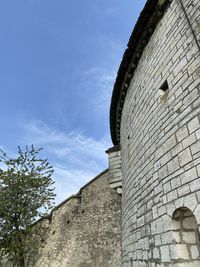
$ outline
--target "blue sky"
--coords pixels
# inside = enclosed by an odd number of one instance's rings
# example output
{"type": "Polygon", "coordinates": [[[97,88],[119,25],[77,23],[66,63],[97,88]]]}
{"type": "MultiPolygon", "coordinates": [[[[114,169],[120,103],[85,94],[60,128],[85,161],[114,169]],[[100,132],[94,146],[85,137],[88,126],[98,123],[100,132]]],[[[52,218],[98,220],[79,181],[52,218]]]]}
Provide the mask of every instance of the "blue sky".
{"type": "Polygon", "coordinates": [[[104,152],[111,144],[109,129],[109,107],[113,86],[118,68],[132,29],[146,0],[54,0],[8,0],[0,2],[0,83],[1,101],[0,110],[1,132],[0,147],[9,153],[15,154],[18,145],[22,146],[33,144],[37,147],[43,147],[44,153],[56,170],[54,175],[56,182],[57,203],[79,190],[79,188],[107,167],[107,157],[104,152]]]}

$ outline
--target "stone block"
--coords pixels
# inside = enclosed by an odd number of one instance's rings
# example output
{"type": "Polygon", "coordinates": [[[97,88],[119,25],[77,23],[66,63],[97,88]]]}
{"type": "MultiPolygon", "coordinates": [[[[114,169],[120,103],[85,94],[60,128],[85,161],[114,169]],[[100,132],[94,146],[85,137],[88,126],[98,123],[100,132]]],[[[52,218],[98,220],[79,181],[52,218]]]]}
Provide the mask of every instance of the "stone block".
{"type": "Polygon", "coordinates": [[[195,180],[190,182],[190,188],[191,192],[192,192],[200,190],[200,178],[199,178],[195,180]]]}
{"type": "Polygon", "coordinates": [[[179,160],[180,166],[183,166],[192,161],[192,158],[191,153],[189,148],[186,149],[179,153],[178,158],[179,156],[179,160]]]}
{"type": "Polygon", "coordinates": [[[200,150],[200,140],[195,143],[191,145],[191,149],[192,155],[193,155],[199,152],[200,150]]]}
{"type": "Polygon", "coordinates": [[[192,134],[187,137],[182,141],[183,149],[184,149],[190,146],[196,142],[197,141],[196,136],[194,133],[192,134]]]}
{"type": "Polygon", "coordinates": [[[197,172],[195,167],[192,168],[181,174],[180,173],[180,178],[181,182],[183,185],[190,182],[194,180],[198,177],[197,172]]]}
{"type": "Polygon", "coordinates": [[[175,135],[172,135],[169,139],[168,138],[164,144],[163,143],[163,147],[164,153],[165,153],[171,149],[176,145],[176,139],[175,135]]]}
{"type": "MultiPolygon", "coordinates": [[[[196,242],[196,233],[194,232],[188,232],[190,231],[186,232],[183,231],[182,235],[184,243],[185,242],[191,244],[195,244],[196,242]]],[[[196,229],[196,224],[195,227],[196,229]]]]}
{"type": "Polygon", "coordinates": [[[197,116],[194,118],[190,121],[189,121],[187,125],[188,125],[189,133],[191,133],[198,129],[199,129],[200,126],[199,121],[197,116]]]}
{"type": "Polygon", "coordinates": [[[189,252],[187,248],[186,244],[177,244],[173,245],[170,245],[170,250],[172,258],[172,259],[176,260],[180,259],[181,260],[187,260],[191,257],[189,257],[189,252]]]}
{"type": "Polygon", "coordinates": [[[174,189],[178,188],[178,190],[181,185],[181,181],[179,177],[174,177],[176,178],[171,179],[171,183],[172,189],[174,189]]]}
{"type": "Polygon", "coordinates": [[[158,174],[158,178],[160,181],[164,179],[168,174],[168,172],[167,165],[165,165],[159,169],[158,174]]]}
{"type": "MultiPolygon", "coordinates": [[[[180,231],[172,231],[171,233],[172,235],[172,239],[170,243],[180,243],[181,237],[180,231]]],[[[170,237],[169,233],[168,234],[170,237]]]]}
{"type": "Polygon", "coordinates": [[[170,192],[167,194],[168,203],[169,202],[170,202],[176,199],[177,199],[178,196],[177,191],[178,190],[174,190],[170,192]]]}
{"type": "Polygon", "coordinates": [[[182,186],[177,189],[178,193],[179,198],[180,197],[185,195],[189,193],[190,193],[190,189],[189,185],[185,184],[187,185],[182,186]]]}
{"type": "Polygon", "coordinates": [[[198,202],[197,204],[197,199],[195,193],[193,193],[184,197],[184,206],[188,208],[192,211],[194,211],[194,210],[197,206],[198,202]]]}
{"type": "Polygon", "coordinates": [[[199,258],[199,250],[197,246],[198,245],[195,245],[191,246],[190,250],[191,248],[191,253],[192,259],[196,259],[199,258]]]}
{"type": "Polygon", "coordinates": [[[180,168],[178,155],[177,157],[175,157],[170,161],[167,163],[168,173],[170,174],[176,171],[180,168]]]}
{"type": "Polygon", "coordinates": [[[171,260],[169,246],[165,245],[166,246],[162,246],[160,247],[161,257],[161,261],[164,263],[172,261],[171,260]]]}
{"type": "Polygon", "coordinates": [[[176,137],[178,142],[180,142],[185,138],[188,136],[188,130],[186,125],[182,126],[176,133],[176,137]]]}
{"type": "Polygon", "coordinates": [[[153,250],[153,259],[160,259],[160,253],[159,248],[155,247],[153,250]]]}

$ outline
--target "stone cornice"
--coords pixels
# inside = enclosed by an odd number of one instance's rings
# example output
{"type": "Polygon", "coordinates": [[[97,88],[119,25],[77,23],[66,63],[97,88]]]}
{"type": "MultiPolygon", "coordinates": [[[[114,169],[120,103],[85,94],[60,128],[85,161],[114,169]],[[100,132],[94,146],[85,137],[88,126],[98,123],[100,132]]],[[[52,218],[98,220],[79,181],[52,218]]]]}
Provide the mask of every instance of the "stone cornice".
{"type": "Polygon", "coordinates": [[[126,95],[128,89],[135,70],[141,57],[143,52],[151,37],[158,23],[162,17],[167,7],[172,0],[147,0],[145,7],[141,13],[133,31],[129,40],[128,44],[118,71],[117,77],[115,83],[112,96],[110,110],[110,128],[112,141],[115,147],[120,144],[120,130],[121,116],[124,103],[126,95]]]}
{"type": "Polygon", "coordinates": [[[108,154],[114,152],[120,151],[121,149],[120,145],[118,145],[113,147],[112,147],[106,150],[105,152],[108,154]]]}

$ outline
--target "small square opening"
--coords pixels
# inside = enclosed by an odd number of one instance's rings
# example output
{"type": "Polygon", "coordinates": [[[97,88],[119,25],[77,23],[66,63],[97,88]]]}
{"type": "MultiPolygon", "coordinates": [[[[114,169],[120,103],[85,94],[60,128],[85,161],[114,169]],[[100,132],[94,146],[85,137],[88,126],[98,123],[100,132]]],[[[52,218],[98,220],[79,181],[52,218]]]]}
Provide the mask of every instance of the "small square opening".
{"type": "Polygon", "coordinates": [[[168,93],[169,87],[167,80],[165,80],[165,81],[160,88],[159,91],[160,96],[163,96],[167,91],[168,93]]]}

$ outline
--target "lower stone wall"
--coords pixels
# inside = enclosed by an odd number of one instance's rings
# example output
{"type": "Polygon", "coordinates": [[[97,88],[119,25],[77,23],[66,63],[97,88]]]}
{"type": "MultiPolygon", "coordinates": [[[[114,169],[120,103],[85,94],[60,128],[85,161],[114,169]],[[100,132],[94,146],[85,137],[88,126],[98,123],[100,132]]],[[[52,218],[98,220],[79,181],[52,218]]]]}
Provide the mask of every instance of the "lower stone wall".
{"type": "Polygon", "coordinates": [[[200,225],[200,95],[200,52],[196,40],[199,35],[199,20],[200,0],[173,0],[164,13],[143,52],[127,91],[122,113],[120,133],[121,151],[122,181],[123,192],[122,199],[122,233],[123,255],[123,267],[200,267],[199,239],[197,229],[200,225]],[[182,211],[184,207],[188,212],[188,217],[182,211]],[[173,229],[176,221],[179,228],[173,229]],[[191,227],[184,222],[191,221],[191,227]],[[177,241],[173,236],[177,234],[177,241]],[[176,213],[181,213],[180,218],[176,213]]]}
{"type": "Polygon", "coordinates": [[[192,211],[186,208],[178,208],[174,213],[172,217],[171,226],[171,244],[170,248],[171,252],[171,256],[174,262],[181,265],[186,267],[189,263],[192,266],[200,266],[200,241],[197,222],[195,217],[192,211]]]}
{"type": "Polygon", "coordinates": [[[121,197],[115,189],[111,189],[108,182],[109,176],[109,171],[105,171],[80,190],[80,193],[64,202],[53,211],[51,218],[40,220],[35,226],[36,232],[40,229],[40,238],[37,251],[30,251],[27,265],[30,267],[102,267],[121,267],[121,197]]]}

